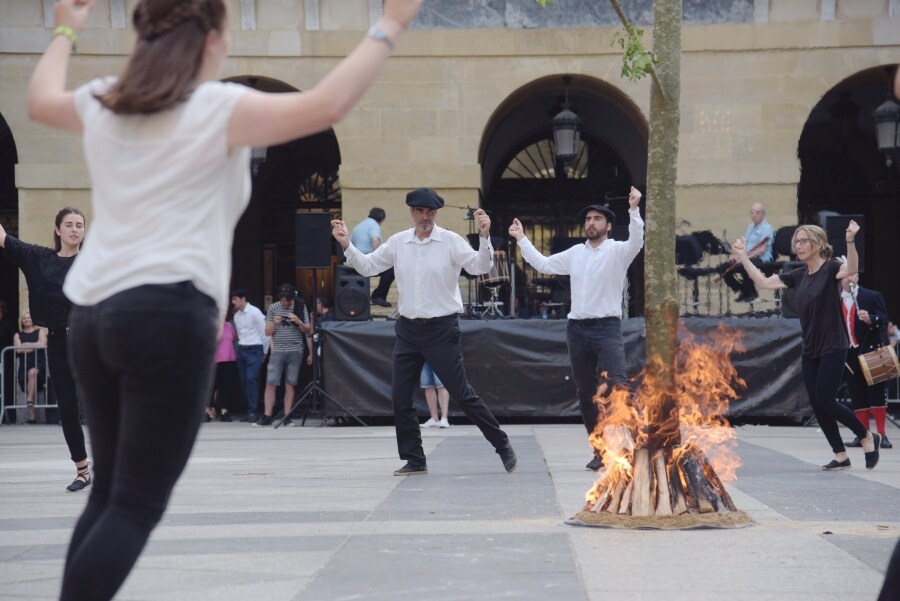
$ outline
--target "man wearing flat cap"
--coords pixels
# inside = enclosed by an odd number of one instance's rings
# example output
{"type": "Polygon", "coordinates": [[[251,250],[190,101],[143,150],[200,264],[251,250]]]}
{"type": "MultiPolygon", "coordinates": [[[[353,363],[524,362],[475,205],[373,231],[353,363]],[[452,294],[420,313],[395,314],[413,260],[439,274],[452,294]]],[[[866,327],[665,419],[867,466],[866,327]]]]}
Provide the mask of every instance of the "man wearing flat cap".
{"type": "Polygon", "coordinates": [[[458,316],[464,310],[458,280],[462,269],[473,275],[488,273],[492,265],[493,251],[489,237],[490,219],[481,208],[473,213],[479,228],[479,248],[476,252],[463,237],[438,226],[435,222],[436,213],[445,203],[433,189],[419,188],[408,193],[406,199],[414,227],[393,235],[370,254],[363,254],[350,242],[346,226],[340,219],[332,221],[333,235],[344,249],[348,264],[363,276],[373,276],[393,266],[399,293],[398,309],[400,316],[395,325],[396,339],[393,356],[392,396],[399,455],[407,464],[393,473],[398,476],[428,474],[418,417],[412,403],[423,365],[426,360],[471,422],[477,426],[499,455],[506,471],[511,473],[516,467],[517,459],[508,438],[487,406],[468,383],[463,364],[458,316]]]}
{"type": "MultiPolygon", "coordinates": [[[[605,371],[607,390],[627,381],[624,346],[621,330],[622,306],[627,269],[643,247],[643,223],[639,210],[641,192],[631,186],[629,197],[629,236],[627,241],[618,241],[608,238],[617,215],[605,205],[590,205],[578,213],[588,239],[584,243],[547,257],[540,253],[526,237],[521,223],[515,218],[508,233],[516,239],[524,259],[541,274],[570,275],[572,300],[567,325],[567,341],[572,371],[584,424],[589,435],[595,430],[600,413],[593,399],[600,385],[600,374],[605,371]]],[[[597,450],[585,468],[596,471],[603,465],[597,450]]]]}

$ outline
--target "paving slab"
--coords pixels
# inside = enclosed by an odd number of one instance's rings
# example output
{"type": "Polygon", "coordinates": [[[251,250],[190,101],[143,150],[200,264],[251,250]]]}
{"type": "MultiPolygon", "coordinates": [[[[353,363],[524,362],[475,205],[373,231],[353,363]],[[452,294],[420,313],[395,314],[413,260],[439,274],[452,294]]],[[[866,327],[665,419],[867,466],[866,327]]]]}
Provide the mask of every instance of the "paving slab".
{"type": "MultiPolygon", "coordinates": [[[[581,424],[505,426],[520,459],[516,472],[507,475],[492,448],[472,425],[422,431],[429,475],[403,478],[391,475],[400,466],[392,427],[316,427],[292,428],[253,428],[241,423],[204,424],[189,465],[174,492],[170,507],[117,598],[125,600],[439,600],[475,599],[652,600],[875,600],[889,556],[900,534],[900,451],[885,450],[877,470],[863,470],[862,453],[851,453],[854,469],[832,474],[819,470],[831,453],[817,428],[749,426],[737,428],[738,452],[743,464],[728,487],[737,505],[754,517],[753,527],[712,531],[638,531],[571,527],[563,522],[580,510],[595,475],[583,468],[590,455],[581,424]]],[[[63,492],[74,475],[58,426],[0,426],[0,601],[54,599],[58,594],[62,564],[72,528],[88,496],[63,492]]]]}

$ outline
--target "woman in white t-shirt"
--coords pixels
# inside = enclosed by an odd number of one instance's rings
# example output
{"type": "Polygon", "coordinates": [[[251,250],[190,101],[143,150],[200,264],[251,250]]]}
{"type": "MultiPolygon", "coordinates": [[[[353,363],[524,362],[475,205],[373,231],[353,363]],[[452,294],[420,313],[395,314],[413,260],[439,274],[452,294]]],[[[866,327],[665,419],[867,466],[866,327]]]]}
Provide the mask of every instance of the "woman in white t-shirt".
{"type": "Polygon", "coordinates": [[[383,16],[351,54],[308,93],[268,94],[216,80],[228,53],[230,40],[224,0],[138,0],[132,17],[137,36],[134,52],[120,77],[94,80],[73,91],[65,89],[69,55],[93,5],[93,0],[60,0],[54,8],[56,30],[29,83],[27,104],[30,118],[60,129],[84,134],[84,149],[92,185],[93,232],[67,278],[64,291],[73,304],[69,340],[77,386],[86,410],[94,462],[94,485],[86,507],[75,528],[66,560],[60,599],[111,599],[122,584],[164,511],[173,488],[189,457],[211,388],[217,330],[227,297],[233,230],[249,199],[249,147],[279,144],[324,130],[345,117],[376,77],[400,35],[418,11],[422,0],[386,0],[383,16]]]}

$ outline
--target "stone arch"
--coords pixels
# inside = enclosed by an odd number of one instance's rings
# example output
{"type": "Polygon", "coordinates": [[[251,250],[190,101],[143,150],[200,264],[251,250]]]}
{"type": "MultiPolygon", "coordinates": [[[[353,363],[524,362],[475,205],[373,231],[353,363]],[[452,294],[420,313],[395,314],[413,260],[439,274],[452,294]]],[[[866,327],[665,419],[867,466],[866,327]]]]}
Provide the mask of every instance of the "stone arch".
{"type": "MultiPolygon", "coordinates": [[[[250,204],[236,228],[233,252],[233,281],[236,286],[247,287],[254,302],[263,304],[280,283],[293,282],[304,294],[306,299],[312,298],[311,273],[296,269],[294,215],[298,212],[329,212],[336,218],[341,217],[342,199],[339,173],[341,155],[336,133],[330,128],[323,132],[267,148],[264,161],[255,162],[252,178],[253,188],[250,204]]],[[[297,92],[296,88],[278,80],[262,76],[248,75],[227,79],[268,93],[297,92]]],[[[330,275],[326,279],[325,286],[331,286],[330,275]]]]}
{"type": "MultiPolygon", "coordinates": [[[[13,134],[4,117],[0,113],[0,222],[9,234],[18,235],[18,194],[15,177],[15,167],[18,162],[17,148],[13,134]]],[[[8,306],[9,312],[6,318],[15,321],[19,313],[18,278],[18,269],[12,262],[0,260],[0,289],[3,293],[0,297],[8,306]]]]}
{"type": "Polygon", "coordinates": [[[888,97],[890,84],[896,65],[884,65],[863,70],[843,79],[826,92],[813,107],[804,125],[798,144],[798,157],[800,161],[800,180],[797,191],[799,222],[821,224],[829,212],[843,214],[862,215],[865,220],[861,284],[884,293],[892,319],[897,319],[900,312],[900,286],[893,266],[900,254],[900,240],[896,234],[896,224],[900,222],[900,173],[896,165],[888,167],[877,147],[872,111],[888,97]]]}
{"type": "MultiPolygon", "coordinates": [[[[607,203],[620,216],[612,237],[621,240],[627,237],[627,195],[630,184],[644,189],[646,184],[649,126],[638,106],[625,94],[610,83],[585,75],[554,74],[539,78],[516,89],[496,108],[486,124],[479,150],[481,170],[481,205],[491,213],[495,234],[502,236],[513,216],[522,220],[533,242],[546,253],[558,251],[584,235],[576,214],[582,207],[596,202],[607,203]],[[567,103],[580,118],[581,144],[578,154],[567,166],[556,161],[552,138],[551,120],[567,103]],[[563,77],[572,78],[567,85],[563,77]]],[[[539,276],[519,260],[523,290],[527,291],[528,299],[517,292],[521,302],[534,305],[549,294],[551,302],[566,302],[566,282],[552,281],[549,292],[539,276]]],[[[629,271],[629,315],[640,315],[643,307],[643,255],[639,255],[629,271]]]]}

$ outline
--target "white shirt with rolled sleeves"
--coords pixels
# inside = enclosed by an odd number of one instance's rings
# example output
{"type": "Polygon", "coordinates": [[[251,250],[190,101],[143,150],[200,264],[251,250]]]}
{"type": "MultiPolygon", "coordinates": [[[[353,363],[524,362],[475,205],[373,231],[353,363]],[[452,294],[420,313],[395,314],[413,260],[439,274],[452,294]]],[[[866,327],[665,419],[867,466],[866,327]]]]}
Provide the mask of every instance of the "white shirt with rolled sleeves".
{"type": "Polygon", "coordinates": [[[470,275],[479,275],[490,272],[493,262],[493,249],[489,239],[479,236],[479,248],[476,252],[465,238],[455,233],[435,225],[429,237],[424,240],[417,239],[414,227],[394,235],[370,254],[364,254],[351,243],[345,251],[347,263],[363,276],[375,276],[393,266],[399,293],[398,309],[401,316],[408,318],[433,318],[462,313],[464,309],[458,281],[461,269],[465,269],[470,275]]]}
{"type": "Polygon", "coordinates": [[[526,237],[518,243],[524,260],[539,272],[544,274],[567,275],[571,276],[571,307],[568,319],[586,319],[610,317],[622,317],[622,300],[628,267],[643,247],[644,238],[643,221],[637,208],[630,211],[629,236],[627,241],[606,240],[594,249],[588,241],[547,257],[541,254],[526,237]]]}

